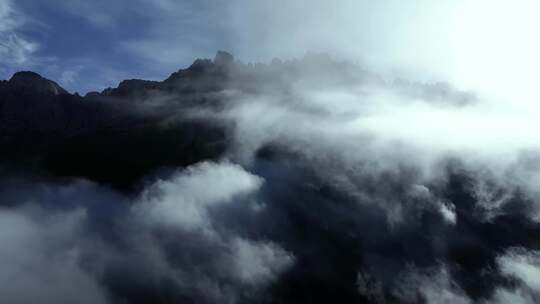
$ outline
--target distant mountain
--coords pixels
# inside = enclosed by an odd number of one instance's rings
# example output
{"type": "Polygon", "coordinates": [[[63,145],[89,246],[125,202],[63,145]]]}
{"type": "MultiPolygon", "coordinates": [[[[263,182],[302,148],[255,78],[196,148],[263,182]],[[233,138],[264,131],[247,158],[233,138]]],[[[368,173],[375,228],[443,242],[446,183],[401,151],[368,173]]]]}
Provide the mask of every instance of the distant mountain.
{"type": "Polygon", "coordinates": [[[32,72],[18,72],[10,80],[0,82],[0,173],[9,174],[25,169],[61,177],[84,177],[122,189],[130,189],[144,176],[164,167],[189,165],[205,159],[217,158],[225,149],[225,133],[223,127],[195,119],[178,119],[165,125],[161,122],[171,113],[157,109],[150,114],[142,105],[144,99],[166,92],[181,100],[175,103],[175,115],[182,111],[178,106],[194,104],[206,98],[198,92],[208,92],[210,88],[201,88],[201,84],[209,82],[209,77],[224,80],[223,76],[213,76],[224,67],[211,63],[203,71],[196,61],[194,65],[163,82],[128,80],[121,82],[117,88],[104,90],[100,93],[90,93],[83,97],[69,93],[54,82],[32,72]]]}
{"type": "Polygon", "coordinates": [[[435,100],[440,96],[459,102],[468,102],[471,98],[469,94],[453,91],[447,86],[436,86],[405,82],[386,83],[377,75],[345,62],[336,62],[327,55],[308,54],[301,60],[283,62],[275,59],[271,64],[244,64],[236,61],[230,53],[219,51],[213,60],[198,59],[188,68],[179,70],[163,81],[149,81],[136,79],[124,80],[115,88],[109,88],[99,92],[91,92],[82,97],[77,94],[70,94],[56,83],[33,72],[18,72],[9,80],[0,83],[0,170],[12,172],[21,166],[61,177],[84,177],[119,188],[126,189],[133,187],[143,176],[169,166],[185,166],[207,159],[220,158],[227,149],[227,134],[233,127],[222,122],[186,116],[188,110],[221,109],[226,105],[228,96],[223,91],[235,91],[250,94],[264,91],[285,96],[294,91],[291,87],[306,84],[322,87],[352,83],[358,83],[385,86],[403,93],[429,97],[435,100]]]}

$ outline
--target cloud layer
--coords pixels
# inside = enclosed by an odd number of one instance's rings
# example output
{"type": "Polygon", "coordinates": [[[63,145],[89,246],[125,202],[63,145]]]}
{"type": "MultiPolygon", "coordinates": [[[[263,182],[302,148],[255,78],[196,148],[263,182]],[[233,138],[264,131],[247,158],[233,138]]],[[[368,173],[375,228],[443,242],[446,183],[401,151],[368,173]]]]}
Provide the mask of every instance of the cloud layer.
{"type": "Polygon", "coordinates": [[[11,189],[4,194],[5,202],[15,207],[0,209],[2,225],[0,258],[8,264],[0,276],[3,298],[8,303],[24,303],[28,302],[53,303],[69,301],[84,303],[108,303],[115,302],[145,303],[149,301],[176,301],[188,299],[211,303],[235,303],[260,296],[266,286],[276,281],[282,273],[294,265],[295,256],[274,242],[260,238],[250,238],[240,231],[236,232],[222,227],[217,219],[230,216],[231,209],[238,208],[238,204],[251,204],[250,195],[258,190],[263,180],[230,163],[203,163],[175,174],[166,180],[155,181],[139,198],[132,200],[86,182],[71,183],[67,185],[27,184],[19,180],[2,181],[3,188],[15,184],[26,189],[26,194],[11,189]]]}
{"type": "MultiPolygon", "coordinates": [[[[536,188],[540,176],[537,107],[522,99],[530,90],[531,73],[500,60],[505,72],[493,73],[491,62],[506,51],[524,49],[525,39],[509,39],[514,33],[530,34],[527,24],[513,20],[500,28],[513,46],[495,50],[498,45],[486,28],[473,26],[486,7],[447,1],[436,4],[419,1],[409,4],[394,2],[340,1],[338,5],[317,1],[234,1],[228,2],[121,1],[113,3],[56,0],[54,8],[43,6],[32,12],[28,7],[33,1],[0,1],[0,54],[6,69],[47,65],[47,70],[60,75],[61,82],[75,86],[86,77],[95,83],[109,83],[135,66],[138,75],[161,75],[193,55],[204,56],[219,44],[232,48],[247,61],[284,57],[269,64],[242,64],[222,54],[216,61],[200,60],[162,82],[128,81],[113,89],[86,98],[49,95],[53,123],[74,100],[94,108],[98,129],[65,130],[67,140],[40,127],[34,138],[55,138],[68,152],[52,160],[69,167],[63,178],[53,178],[55,172],[27,171],[15,174],[0,169],[0,258],[7,266],[0,276],[0,292],[9,303],[45,302],[120,303],[333,303],[536,303],[540,296],[539,270],[540,194],[536,188]],[[78,41],[76,48],[49,59],[37,46],[50,47],[26,38],[27,14],[61,16],[68,42],[74,27],[96,39],[98,33],[109,33],[100,40],[78,41]],[[430,81],[445,75],[459,87],[478,88],[478,94],[457,90],[448,84],[430,81]],[[206,158],[199,142],[220,146],[206,158]],[[129,186],[110,189],[105,183],[116,178],[129,186]],[[470,27],[454,24],[464,13],[470,27]],[[362,65],[331,58],[364,59],[362,65]],[[332,55],[303,53],[311,49],[327,51],[332,55]],[[378,67],[382,74],[371,73],[365,66],[378,67]],[[87,172],[81,178],[71,172],[87,172]],[[477,41],[488,41],[482,49],[477,41]]],[[[38,158],[22,159],[32,164],[58,151],[37,147],[38,158]]],[[[504,15],[504,5],[493,4],[494,16],[504,15]]],[[[22,105],[33,115],[29,94],[22,105]]],[[[523,8],[534,8],[533,2],[523,2],[523,8]]],[[[518,59],[522,67],[532,58],[518,59]]],[[[54,46],[48,52],[61,54],[54,46]]]]}

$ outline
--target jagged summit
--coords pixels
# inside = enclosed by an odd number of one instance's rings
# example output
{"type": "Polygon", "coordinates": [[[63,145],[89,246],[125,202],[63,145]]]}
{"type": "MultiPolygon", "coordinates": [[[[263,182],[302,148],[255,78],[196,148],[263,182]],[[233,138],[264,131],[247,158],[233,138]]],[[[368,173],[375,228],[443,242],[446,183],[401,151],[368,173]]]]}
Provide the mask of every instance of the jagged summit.
{"type": "Polygon", "coordinates": [[[218,51],[215,57],[213,63],[219,66],[228,66],[234,63],[234,59],[235,60],[233,55],[225,51],[220,51],[222,50],[218,51]]]}
{"type": "MultiPolygon", "coordinates": [[[[234,56],[228,52],[220,50],[216,54],[213,59],[203,58],[196,59],[189,67],[179,69],[163,81],[151,81],[139,79],[132,79],[121,81],[117,87],[108,88],[100,92],[89,92],[84,96],[94,100],[112,97],[117,98],[127,98],[131,100],[139,100],[151,97],[157,94],[180,94],[185,101],[186,94],[192,96],[220,91],[226,88],[254,92],[272,86],[276,89],[285,88],[295,81],[301,81],[318,87],[349,83],[369,83],[383,86],[387,89],[433,101],[444,100],[462,104],[474,101],[474,96],[469,93],[458,91],[448,86],[417,83],[403,83],[399,82],[387,83],[375,73],[367,71],[353,63],[335,60],[329,54],[308,52],[302,58],[285,61],[274,59],[271,64],[257,63],[250,63],[246,64],[236,60],[234,56]]],[[[0,81],[0,87],[1,95],[19,96],[24,95],[52,97],[59,95],[66,97],[70,94],[55,82],[47,79],[34,72],[24,71],[14,74],[10,81],[0,81]]],[[[80,97],[74,94],[74,98],[80,97]]]]}
{"type": "Polygon", "coordinates": [[[30,71],[22,71],[14,74],[7,83],[13,88],[19,90],[26,90],[37,93],[42,94],[55,95],[59,95],[70,94],[55,82],[51,80],[47,79],[43,77],[37,73],[30,71]]]}
{"type": "Polygon", "coordinates": [[[185,71],[194,73],[198,73],[208,71],[216,67],[226,68],[230,67],[234,64],[235,60],[233,55],[225,51],[220,50],[216,54],[213,60],[206,58],[199,58],[194,61],[187,69],[181,69],[179,72],[185,71]]]}
{"type": "Polygon", "coordinates": [[[189,71],[196,72],[202,72],[211,68],[214,67],[214,63],[209,59],[201,59],[199,58],[194,61],[187,70],[189,71]]]}
{"type": "Polygon", "coordinates": [[[233,54],[223,51],[218,51],[213,59],[201,58],[196,59],[188,68],[178,70],[178,71],[171,74],[163,83],[170,88],[174,87],[181,90],[188,89],[185,85],[187,83],[189,88],[194,86],[200,89],[201,85],[206,88],[215,87],[219,87],[219,83],[223,82],[223,81],[232,69],[234,69],[235,61],[233,54]],[[196,79],[200,79],[198,84],[196,79]]]}
{"type": "Polygon", "coordinates": [[[43,77],[37,73],[32,71],[19,71],[19,72],[14,73],[10,80],[10,82],[15,82],[25,80],[38,80],[43,79],[43,77]]]}

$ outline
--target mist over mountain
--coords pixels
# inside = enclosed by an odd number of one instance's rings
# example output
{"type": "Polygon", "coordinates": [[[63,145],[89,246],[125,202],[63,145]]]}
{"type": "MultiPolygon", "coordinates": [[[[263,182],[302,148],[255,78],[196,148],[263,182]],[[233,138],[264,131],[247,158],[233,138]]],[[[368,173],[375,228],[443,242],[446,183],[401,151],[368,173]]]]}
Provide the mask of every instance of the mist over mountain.
{"type": "Polygon", "coordinates": [[[83,96],[70,94],[56,83],[32,72],[19,72],[0,84],[1,103],[0,122],[5,169],[19,164],[31,169],[43,169],[45,173],[61,176],[81,176],[116,187],[132,187],[144,176],[162,167],[190,165],[203,160],[215,160],[223,156],[232,139],[234,119],[227,118],[228,108],[234,105],[234,100],[248,96],[274,95],[278,99],[302,111],[323,112],[314,105],[310,105],[303,96],[297,96],[299,86],[316,86],[328,89],[357,85],[359,90],[376,87],[414,98],[426,98],[434,102],[457,104],[467,104],[475,98],[472,94],[452,90],[449,85],[441,83],[429,84],[411,83],[401,80],[386,82],[377,75],[345,62],[337,62],[323,54],[307,54],[303,59],[287,62],[276,60],[270,65],[237,63],[231,54],[219,51],[214,59],[198,59],[188,68],[179,70],[163,81],[148,81],[136,79],[122,81],[116,88],[108,88],[101,92],[91,92],[83,96]],[[203,111],[214,112],[213,118],[196,114],[203,111]]]}
{"type": "Polygon", "coordinates": [[[274,59],[270,64],[243,63],[222,50],[212,59],[199,59],[162,81],[122,80],[117,87],[80,96],[33,72],[19,72],[0,84],[0,260],[5,265],[0,273],[0,302],[11,303],[534,303],[540,301],[540,193],[536,187],[540,172],[537,140],[515,120],[503,120],[472,92],[463,92],[446,83],[424,83],[402,79],[388,79],[357,64],[314,52],[293,60],[274,59]],[[500,140],[501,136],[520,133],[516,137],[500,140]]]}

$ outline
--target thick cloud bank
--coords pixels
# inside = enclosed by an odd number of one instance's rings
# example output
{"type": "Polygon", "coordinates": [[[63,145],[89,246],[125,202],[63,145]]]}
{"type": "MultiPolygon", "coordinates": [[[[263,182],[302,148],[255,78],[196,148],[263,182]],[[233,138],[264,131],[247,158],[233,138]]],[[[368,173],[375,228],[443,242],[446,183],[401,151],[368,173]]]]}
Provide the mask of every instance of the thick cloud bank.
{"type": "Polygon", "coordinates": [[[538,303],[540,286],[539,242],[538,141],[529,126],[533,119],[490,106],[481,96],[453,89],[449,84],[386,80],[351,63],[336,61],[325,55],[309,54],[302,59],[263,65],[237,63],[232,56],[221,51],[213,61],[201,59],[162,82],[135,80],[122,82],[118,87],[82,97],[68,94],[54,83],[27,72],[0,84],[4,107],[3,142],[11,144],[0,167],[0,257],[6,266],[0,274],[0,292],[7,303],[43,302],[114,303],[516,303],[538,303]],[[38,123],[30,118],[43,117],[38,123]],[[75,122],[72,117],[86,118],[75,122]]]}
{"type": "MultiPolygon", "coordinates": [[[[219,217],[230,218],[232,209],[239,208],[238,204],[257,204],[250,196],[259,189],[263,180],[230,163],[204,163],[175,174],[166,180],[159,180],[138,198],[128,199],[86,182],[63,185],[24,185],[27,195],[21,194],[16,190],[6,190],[11,202],[19,207],[0,210],[3,228],[0,237],[3,246],[0,255],[7,265],[1,275],[3,299],[9,303],[56,303],[60,302],[99,303],[117,302],[140,303],[177,301],[190,299],[210,303],[234,303],[258,297],[265,287],[277,280],[282,273],[294,265],[295,256],[276,243],[262,237],[252,238],[242,231],[229,230],[221,226],[219,217]]],[[[19,186],[20,181],[9,181],[19,186]]]]}

